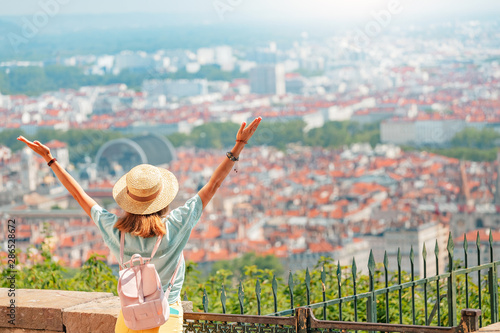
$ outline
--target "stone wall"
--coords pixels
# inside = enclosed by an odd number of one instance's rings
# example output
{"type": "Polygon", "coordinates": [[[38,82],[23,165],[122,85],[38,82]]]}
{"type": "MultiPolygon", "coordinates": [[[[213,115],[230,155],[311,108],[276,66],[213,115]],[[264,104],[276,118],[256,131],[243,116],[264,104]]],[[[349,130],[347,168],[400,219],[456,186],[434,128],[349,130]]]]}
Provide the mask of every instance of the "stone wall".
{"type": "MultiPolygon", "coordinates": [[[[0,333],[39,333],[44,332],[48,333],[63,332],[71,333],[90,332],[94,333],[105,332],[114,332],[115,323],[120,309],[119,298],[110,293],[46,290],[24,289],[15,289],[15,298],[9,297],[8,289],[0,288],[0,333]],[[15,300],[15,309],[11,305],[11,299],[15,300]],[[14,320],[14,325],[8,321],[14,320]]],[[[192,311],[192,302],[183,302],[184,312],[192,311]]]]}

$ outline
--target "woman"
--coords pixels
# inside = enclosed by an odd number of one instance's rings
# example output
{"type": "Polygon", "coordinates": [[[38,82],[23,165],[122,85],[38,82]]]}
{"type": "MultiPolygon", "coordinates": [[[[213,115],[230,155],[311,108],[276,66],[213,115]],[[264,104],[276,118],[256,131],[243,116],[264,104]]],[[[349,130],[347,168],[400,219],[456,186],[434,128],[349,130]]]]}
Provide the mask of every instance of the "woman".
{"type": "MultiPolygon", "coordinates": [[[[58,164],[57,160],[52,156],[48,147],[37,141],[32,142],[21,136],[17,139],[25,143],[28,147],[44,158],[57,177],[69,192],[100,229],[106,244],[116,258],[120,258],[120,233],[125,232],[125,241],[124,262],[128,261],[133,254],[138,253],[145,257],[150,257],[158,236],[164,236],[156,253],[152,260],[160,276],[163,287],[165,290],[180,259],[181,265],[168,299],[171,311],[170,319],[161,327],[140,332],[182,332],[182,308],[180,300],[180,294],[184,280],[185,264],[181,256],[182,251],[188,240],[192,229],[198,221],[202,212],[233,167],[245,145],[255,132],[261,121],[261,116],[247,126],[244,121],[236,134],[236,143],[217,168],[207,184],[192,198],[187,201],[183,206],[173,210],[165,217],[169,205],[177,194],[178,188],[177,178],[167,170],[145,164],[136,166],[116,182],[113,189],[113,196],[118,205],[127,213],[120,218],[102,208],[90,197],[85,192],[70,174],[58,164]]],[[[138,332],[126,328],[121,311],[114,332],[138,332]]]]}

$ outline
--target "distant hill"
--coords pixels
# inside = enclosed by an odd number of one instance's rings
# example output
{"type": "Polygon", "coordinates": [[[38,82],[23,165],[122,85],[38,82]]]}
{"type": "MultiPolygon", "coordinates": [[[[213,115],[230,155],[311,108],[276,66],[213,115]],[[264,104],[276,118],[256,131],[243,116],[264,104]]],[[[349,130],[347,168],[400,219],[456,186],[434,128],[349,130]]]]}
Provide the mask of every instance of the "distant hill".
{"type": "MultiPolygon", "coordinates": [[[[13,60],[45,60],[60,56],[68,56],[80,54],[113,54],[125,50],[134,50],[155,51],[159,49],[194,49],[219,45],[244,46],[249,47],[265,43],[271,40],[279,42],[283,45],[289,44],[300,35],[302,27],[285,26],[271,23],[266,24],[238,25],[218,21],[210,22],[187,23],[185,19],[165,14],[114,14],[112,15],[63,15],[54,17],[35,35],[19,45],[17,52],[9,41],[9,37],[15,35],[25,39],[23,32],[23,17],[5,16],[0,16],[0,61],[13,60]]],[[[30,20],[29,15],[24,18],[30,20]]]]}

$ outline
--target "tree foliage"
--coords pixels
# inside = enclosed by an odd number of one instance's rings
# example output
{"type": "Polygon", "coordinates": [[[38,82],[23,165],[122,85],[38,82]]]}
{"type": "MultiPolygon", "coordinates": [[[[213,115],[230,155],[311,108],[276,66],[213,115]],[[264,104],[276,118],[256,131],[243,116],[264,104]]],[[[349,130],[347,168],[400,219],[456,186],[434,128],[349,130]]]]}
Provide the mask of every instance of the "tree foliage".
{"type": "Polygon", "coordinates": [[[78,89],[83,86],[96,86],[125,83],[129,88],[141,90],[143,80],[158,79],[199,79],[204,78],[211,81],[218,80],[230,81],[236,78],[245,78],[247,74],[236,71],[228,72],[222,71],[220,67],[216,65],[210,65],[202,66],[197,73],[189,73],[183,68],[174,73],[164,73],[158,72],[153,68],[146,68],[140,71],[122,70],[119,74],[91,75],[84,74],[84,69],[80,67],[71,67],[56,65],[41,67],[19,67],[10,69],[8,73],[0,71],[0,93],[10,95],[16,94],[37,95],[47,91],[56,91],[60,89],[78,89]]]}
{"type": "Polygon", "coordinates": [[[491,128],[485,128],[481,130],[474,128],[467,128],[462,131],[456,134],[453,138],[451,142],[453,147],[461,147],[483,149],[490,149],[496,147],[496,140],[500,139],[500,134],[491,128]]]}
{"type": "Polygon", "coordinates": [[[485,128],[481,130],[474,128],[466,128],[455,135],[451,141],[449,148],[441,148],[431,149],[429,151],[442,155],[454,158],[475,161],[479,162],[484,161],[491,162],[496,159],[500,137],[500,133],[491,128],[485,128]]]}
{"type": "MultiPolygon", "coordinates": [[[[62,290],[111,292],[116,295],[117,280],[110,267],[105,264],[102,260],[103,256],[92,255],[74,275],[68,274],[68,268],[64,267],[53,255],[51,249],[53,245],[51,237],[47,237],[38,250],[32,247],[26,252],[27,262],[32,264],[22,266],[17,262],[16,288],[21,289],[43,289],[62,290]]],[[[11,273],[6,264],[0,274],[2,278],[2,283],[0,287],[9,287],[9,283],[6,279],[11,273]]],[[[17,258],[23,254],[17,250],[17,258]]]]}
{"type": "MultiPolygon", "coordinates": [[[[380,142],[379,126],[378,123],[364,125],[354,122],[349,121],[339,122],[327,122],[322,127],[313,129],[308,132],[304,131],[306,124],[303,120],[290,120],[288,121],[272,121],[262,122],[258,130],[248,145],[263,145],[273,146],[279,149],[285,149],[287,145],[292,143],[311,146],[332,147],[340,147],[344,145],[361,142],[365,142],[369,143],[373,146],[380,142]]],[[[227,147],[234,144],[234,137],[240,125],[232,123],[208,123],[194,128],[191,134],[175,134],[167,136],[175,146],[194,146],[200,148],[218,148],[227,147]]]]}

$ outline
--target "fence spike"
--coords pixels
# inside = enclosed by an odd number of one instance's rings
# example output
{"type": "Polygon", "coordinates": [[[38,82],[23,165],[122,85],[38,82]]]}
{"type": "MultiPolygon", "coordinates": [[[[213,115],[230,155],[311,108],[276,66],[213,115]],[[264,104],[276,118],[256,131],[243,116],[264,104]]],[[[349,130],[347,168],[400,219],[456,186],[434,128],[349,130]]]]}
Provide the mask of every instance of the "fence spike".
{"type": "Polygon", "coordinates": [[[451,232],[449,232],[449,236],[447,245],[447,249],[449,258],[449,271],[451,272],[453,269],[454,265],[453,261],[454,253],[454,244],[451,232]]]}
{"type": "Polygon", "coordinates": [[[449,271],[451,274],[447,279],[447,287],[448,309],[448,320],[449,326],[457,326],[456,303],[456,299],[457,287],[455,278],[453,273],[454,265],[454,243],[451,231],[450,230],[449,234],[447,246],[449,266],[449,271]]]}
{"type": "MultiPolygon", "coordinates": [[[[424,290],[424,313],[425,325],[427,326],[429,325],[428,316],[427,292],[428,281],[427,280],[426,279],[423,286],[424,290]]],[[[423,273],[424,279],[428,278],[427,277],[427,252],[425,242],[423,244],[422,256],[423,260],[423,273]]]]}
{"type": "Polygon", "coordinates": [[[221,301],[223,313],[224,315],[226,312],[226,294],[224,284],[222,284],[221,293],[221,301]]]}
{"type": "MultiPolygon", "coordinates": [[[[338,292],[338,298],[342,298],[342,292],[341,285],[342,287],[341,276],[341,268],[340,263],[338,260],[337,267],[337,274],[338,292]]],[[[340,301],[338,307],[339,305],[339,320],[342,321],[342,301],[340,301]]]]}
{"type": "Polygon", "coordinates": [[[355,259],[353,256],[352,266],[352,270],[353,286],[354,304],[354,320],[355,322],[358,320],[357,307],[357,299],[356,294],[357,296],[356,279],[356,273],[357,269],[355,259]]]}
{"type": "Polygon", "coordinates": [[[290,301],[291,309],[295,308],[294,307],[294,297],[293,292],[294,286],[293,277],[291,271],[289,271],[288,285],[289,287],[290,297],[290,301]]]}
{"type": "MultiPolygon", "coordinates": [[[[411,288],[411,292],[412,316],[412,324],[414,325],[416,324],[416,320],[415,301],[415,286],[416,285],[412,284],[411,288]]],[[[411,246],[410,253],[411,273],[411,281],[413,282],[414,280],[414,252],[412,244],[411,246]]]]}
{"type": "Polygon", "coordinates": [[[310,305],[310,275],[309,270],[307,267],[306,270],[305,280],[306,286],[306,291],[307,305],[310,305]]]}
{"type": "Polygon", "coordinates": [[[368,263],[369,274],[373,276],[375,271],[375,262],[372,250],[370,250],[369,258],[368,263]]]}
{"type": "Polygon", "coordinates": [[[337,269],[337,279],[340,286],[341,284],[341,268],[340,263],[338,260],[337,269]]]}
{"type": "Polygon", "coordinates": [[[238,298],[240,306],[240,314],[244,314],[244,292],[242,284],[242,283],[240,280],[238,291],[238,298]]]}
{"type": "Polygon", "coordinates": [[[326,279],[326,275],[325,271],[324,262],[321,268],[321,275],[322,293],[322,300],[325,304],[323,306],[323,320],[325,320],[327,319],[327,315],[326,310],[327,312],[326,299],[326,284],[325,286],[326,279]]]}
{"type": "Polygon", "coordinates": [[[188,301],[187,291],[185,291],[184,294],[183,301],[188,301]]]}
{"type": "Polygon", "coordinates": [[[449,232],[449,235],[447,245],[447,249],[450,255],[453,256],[454,250],[454,244],[451,232],[449,232]]]}
{"type": "MultiPolygon", "coordinates": [[[[398,270],[398,283],[400,286],[402,282],[401,271],[401,251],[399,247],[398,248],[397,258],[398,270]]],[[[402,290],[403,289],[399,288],[398,293],[399,313],[399,319],[401,325],[403,323],[402,306],[402,290]]]]}
{"type": "MultiPolygon", "coordinates": [[[[494,265],[489,268],[488,273],[488,288],[490,295],[490,304],[492,304],[491,311],[491,322],[494,323],[498,322],[498,278],[497,269],[494,265]]],[[[492,229],[490,229],[489,238],[489,242],[490,262],[494,264],[493,246],[493,242],[492,229]]]]}
{"type": "MultiPolygon", "coordinates": [[[[482,298],[481,277],[481,270],[477,270],[478,292],[478,302],[479,308],[481,311],[482,307],[482,298]]],[[[477,265],[480,265],[481,259],[481,245],[480,234],[478,230],[477,233],[476,241],[477,253],[477,265]]],[[[482,315],[481,317],[480,315],[479,320],[480,327],[482,327],[482,315]]]]}
{"type": "Polygon", "coordinates": [[[261,315],[261,290],[260,281],[261,280],[257,279],[256,284],[255,291],[257,299],[258,315],[261,315]]]}
{"type": "Polygon", "coordinates": [[[402,266],[401,265],[402,256],[401,255],[401,251],[399,247],[398,246],[397,259],[398,267],[402,266]]]}
{"type": "MultiPolygon", "coordinates": [[[[440,291],[439,268],[439,245],[437,240],[436,238],[434,253],[435,253],[436,265],[436,276],[438,276],[438,278],[436,281],[437,301],[436,299],[437,313],[437,322],[438,326],[441,326],[441,315],[440,304],[441,300],[440,291]]],[[[431,313],[431,317],[433,316],[431,313]]]]}
{"type": "Polygon", "coordinates": [[[353,256],[352,267],[352,271],[353,279],[356,280],[357,272],[357,268],[355,259],[353,256]]]}
{"type": "Polygon", "coordinates": [[[371,322],[376,322],[377,320],[377,311],[376,313],[377,306],[377,302],[376,297],[374,293],[374,279],[375,263],[372,250],[370,250],[369,258],[368,262],[369,278],[369,291],[372,292],[371,297],[367,302],[367,320],[371,322]]]}
{"type": "Polygon", "coordinates": [[[277,282],[276,277],[277,276],[273,275],[272,285],[272,289],[274,301],[274,312],[276,313],[278,312],[277,305],[277,282]]]}
{"type": "Polygon", "coordinates": [[[492,229],[490,229],[489,237],[489,241],[490,257],[490,262],[491,262],[495,261],[493,259],[493,242],[492,229]]]}
{"type": "MultiPolygon", "coordinates": [[[[464,261],[465,269],[469,268],[468,267],[468,243],[466,233],[464,233],[463,247],[464,249],[464,261]]],[[[466,304],[466,308],[469,308],[469,274],[467,271],[465,274],[465,288],[466,304]]]]}
{"type": "Polygon", "coordinates": [[[326,284],[325,286],[326,280],[326,274],[324,266],[324,263],[321,269],[321,273],[322,289],[324,293],[326,290],[326,284]]]}
{"type": "MultiPolygon", "coordinates": [[[[388,267],[389,263],[388,260],[387,251],[384,251],[384,262],[383,260],[384,268],[385,288],[388,288],[388,267]]],[[[388,291],[386,292],[385,293],[385,307],[386,323],[389,323],[390,312],[389,307],[389,295],[388,291]]]]}
{"type": "Polygon", "coordinates": [[[204,289],[202,302],[203,304],[204,312],[207,313],[208,311],[208,297],[207,292],[205,287],[204,289]]]}
{"type": "Polygon", "coordinates": [[[467,255],[468,247],[468,243],[466,235],[466,233],[464,233],[464,237],[463,246],[465,254],[466,255],[467,255]]]}

